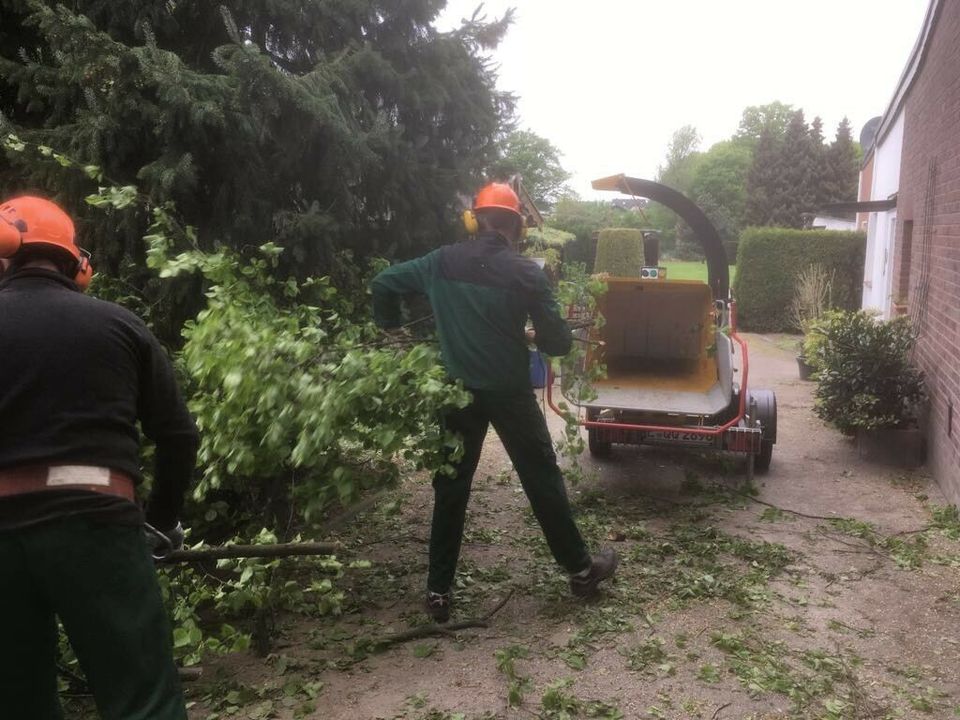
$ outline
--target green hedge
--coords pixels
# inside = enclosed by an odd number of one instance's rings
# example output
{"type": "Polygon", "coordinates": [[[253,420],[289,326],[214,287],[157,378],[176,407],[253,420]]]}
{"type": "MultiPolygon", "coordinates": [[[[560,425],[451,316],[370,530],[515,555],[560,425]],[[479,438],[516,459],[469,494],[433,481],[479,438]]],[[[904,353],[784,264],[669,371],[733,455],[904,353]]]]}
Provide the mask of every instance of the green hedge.
{"type": "Polygon", "coordinates": [[[643,262],[643,236],[640,230],[629,228],[602,229],[598,237],[594,272],[600,273],[605,272],[613,276],[632,277],[639,277],[643,262]]]}
{"type": "Polygon", "coordinates": [[[836,272],[833,291],[834,306],[839,309],[856,310],[861,304],[866,239],[864,233],[823,230],[799,230],[779,228],[748,228],[741,235],[738,248],[736,277],[733,286],[733,292],[738,304],[739,325],[744,329],[759,332],[789,332],[794,330],[790,316],[796,275],[802,269],[817,263],[836,272]]]}

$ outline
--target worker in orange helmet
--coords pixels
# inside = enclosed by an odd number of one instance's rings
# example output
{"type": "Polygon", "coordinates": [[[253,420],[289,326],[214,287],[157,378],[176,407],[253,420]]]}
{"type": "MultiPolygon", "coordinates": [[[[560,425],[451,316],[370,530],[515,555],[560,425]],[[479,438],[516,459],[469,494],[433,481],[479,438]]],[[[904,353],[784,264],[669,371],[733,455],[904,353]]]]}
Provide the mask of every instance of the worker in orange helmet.
{"type": "Polygon", "coordinates": [[[435,316],[443,363],[449,376],[460,381],[473,397],[466,408],[450,411],[443,419],[446,428],[462,436],[464,454],[447,458],[455,470],[453,477],[440,472],[433,479],[435,498],[430,542],[426,610],[437,622],[449,619],[452,587],[459,555],[470,489],[488,427],[492,424],[510,457],[556,561],[570,576],[571,591],[579,597],[595,594],[599,582],[615,574],[617,554],[610,548],[591,558],[573,518],[545,419],[539,408],[530,382],[528,342],[535,340],[539,351],[559,357],[568,353],[572,344],[571,330],[560,314],[547,278],[534,261],[517,254],[526,227],[519,197],[509,184],[491,183],[480,190],[466,220],[472,239],[441,248],[415,260],[397,264],[381,272],[372,283],[375,322],[386,330],[399,326],[401,296],[415,292],[427,295],[435,316]],[[532,320],[533,331],[525,330],[528,319],[532,320]]]}
{"type": "Polygon", "coordinates": [[[178,391],[171,365],[158,342],[138,318],[119,306],[82,295],[92,276],[89,256],[76,245],[73,221],[59,206],[43,198],[22,196],[0,204],[0,526],[0,715],[13,719],[52,720],[61,718],[57,674],[57,617],[62,623],[103,718],[114,720],[186,720],[186,710],[173,657],[171,633],[143,529],[144,515],[136,501],[135,486],[140,481],[139,428],[156,443],[154,480],[146,508],[146,520],[161,531],[169,548],[183,542],[178,516],[196,461],[198,433],[178,391]]]}

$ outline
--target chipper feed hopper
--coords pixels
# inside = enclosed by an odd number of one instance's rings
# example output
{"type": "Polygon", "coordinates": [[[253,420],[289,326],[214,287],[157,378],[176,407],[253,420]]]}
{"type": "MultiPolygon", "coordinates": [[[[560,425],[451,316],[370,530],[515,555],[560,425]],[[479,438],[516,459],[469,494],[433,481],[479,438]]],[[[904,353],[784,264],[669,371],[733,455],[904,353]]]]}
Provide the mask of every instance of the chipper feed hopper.
{"type": "MultiPolygon", "coordinates": [[[[687,197],[659,183],[618,175],[593,182],[594,189],[616,191],[657,201],[673,210],[691,227],[703,247],[708,267],[708,282],[670,279],[655,257],[646,256],[643,267],[631,277],[608,277],[608,292],[600,299],[598,310],[605,322],[600,326],[575,331],[590,349],[574,374],[561,378],[560,387],[566,401],[577,409],[580,422],[587,430],[592,455],[608,456],[614,444],[658,444],[710,449],[746,454],[748,473],[768,470],[776,437],[776,399],[773,391],[748,389],[749,360],[747,346],[737,334],[735,303],[730,299],[727,259],[720,237],[704,214],[687,197]],[[606,377],[588,380],[590,367],[605,364],[606,377]]],[[[558,412],[550,382],[547,401],[558,412]]]]}

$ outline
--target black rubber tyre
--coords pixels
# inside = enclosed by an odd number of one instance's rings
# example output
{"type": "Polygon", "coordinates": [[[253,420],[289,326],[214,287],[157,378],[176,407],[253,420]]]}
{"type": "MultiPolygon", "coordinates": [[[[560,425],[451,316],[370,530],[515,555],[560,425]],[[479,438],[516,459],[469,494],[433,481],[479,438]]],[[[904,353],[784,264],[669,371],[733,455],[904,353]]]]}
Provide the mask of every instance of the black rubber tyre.
{"type": "Polygon", "coordinates": [[[756,472],[761,473],[765,473],[769,470],[772,458],[774,444],[772,441],[762,440],[760,452],[755,457],[755,463],[754,467],[756,472]]]}
{"type": "Polygon", "coordinates": [[[608,442],[603,442],[598,439],[598,432],[593,429],[588,429],[588,446],[591,456],[598,457],[607,457],[611,454],[612,448],[612,444],[608,442]]]}
{"type": "Polygon", "coordinates": [[[771,390],[762,389],[750,391],[749,399],[756,402],[756,414],[763,431],[760,450],[755,457],[755,471],[759,473],[765,473],[769,470],[772,458],[773,448],[777,438],[777,403],[775,393],[771,390]]]}
{"type": "MultiPolygon", "coordinates": [[[[589,428],[587,429],[588,437],[588,448],[591,456],[601,458],[608,457],[612,451],[612,443],[599,440],[598,430],[589,428]]],[[[592,422],[598,420],[599,412],[592,410],[587,410],[587,419],[592,422]]]]}

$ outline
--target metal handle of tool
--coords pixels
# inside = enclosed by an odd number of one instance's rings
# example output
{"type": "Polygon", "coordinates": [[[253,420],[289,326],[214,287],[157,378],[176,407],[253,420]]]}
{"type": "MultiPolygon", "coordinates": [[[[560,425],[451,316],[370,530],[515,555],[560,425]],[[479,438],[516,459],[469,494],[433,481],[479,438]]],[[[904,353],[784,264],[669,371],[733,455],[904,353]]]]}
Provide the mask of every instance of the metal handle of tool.
{"type": "MultiPolygon", "coordinates": [[[[158,530],[149,523],[144,522],[144,530],[147,537],[147,541],[151,548],[151,554],[153,559],[158,562],[164,561],[174,552],[178,549],[174,544],[173,540],[166,534],[158,530]]],[[[178,535],[182,537],[183,531],[182,524],[178,522],[174,529],[178,531],[178,535]]]]}

